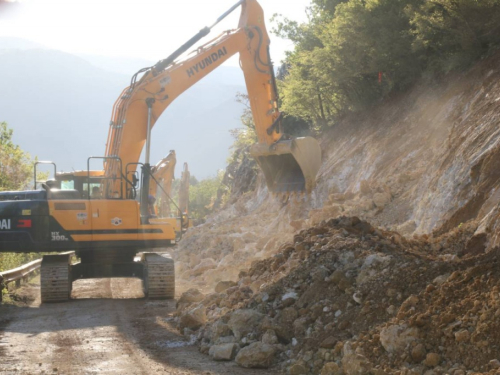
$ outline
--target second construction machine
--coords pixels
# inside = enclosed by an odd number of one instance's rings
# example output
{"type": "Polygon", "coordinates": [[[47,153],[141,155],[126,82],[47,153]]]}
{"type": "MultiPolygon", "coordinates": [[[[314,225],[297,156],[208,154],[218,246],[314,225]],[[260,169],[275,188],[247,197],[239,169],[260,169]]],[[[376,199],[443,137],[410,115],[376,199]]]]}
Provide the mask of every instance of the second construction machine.
{"type": "Polygon", "coordinates": [[[320,149],[317,141],[310,137],[292,139],[285,136],[282,129],[275,78],[269,51],[270,42],[264,23],[264,13],[256,0],[241,0],[216,20],[214,25],[204,28],[167,58],[150,67],[144,68],[133,75],[130,86],[123,90],[113,109],[105,156],[89,158],[86,171],[57,174],[55,181],[45,183],[42,190],[0,193],[0,252],[52,252],[74,250],[80,259],[79,263],[71,263],[71,254],[44,255],[41,268],[41,294],[43,302],[67,300],[71,293],[72,282],[79,279],[119,277],[135,277],[143,279],[145,292],[149,297],[173,298],[175,285],[173,260],[166,254],[152,252],[152,249],[173,246],[176,241],[175,227],[170,222],[152,215],[149,198],[151,169],[150,162],[151,129],[166,108],[180,95],[235,54],[239,53],[258,140],[251,150],[264,174],[269,190],[275,192],[312,191],[320,162],[320,149]],[[186,58],[180,57],[209,32],[211,28],[239,6],[241,11],[238,27],[222,34],[199,47],[186,58]],[[96,160],[103,163],[103,171],[91,170],[90,164],[96,160]],[[145,145],[145,163],[138,162],[145,145]]]}

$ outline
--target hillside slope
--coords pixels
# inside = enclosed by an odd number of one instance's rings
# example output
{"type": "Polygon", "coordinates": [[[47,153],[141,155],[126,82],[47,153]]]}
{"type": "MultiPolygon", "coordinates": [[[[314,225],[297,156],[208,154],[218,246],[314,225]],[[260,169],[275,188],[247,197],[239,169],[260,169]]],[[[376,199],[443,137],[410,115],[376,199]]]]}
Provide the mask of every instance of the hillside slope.
{"type": "Polygon", "coordinates": [[[398,231],[405,235],[441,233],[457,227],[472,219],[478,225],[483,222],[476,236],[482,240],[475,241],[475,252],[496,246],[499,240],[493,229],[499,213],[500,194],[498,187],[500,182],[496,156],[500,149],[498,104],[500,100],[500,54],[480,63],[466,74],[452,77],[441,83],[422,85],[402,97],[390,100],[363,114],[346,118],[322,138],[323,163],[319,172],[317,186],[310,197],[293,197],[285,201],[268,193],[262,182],[256,192],[244,195],[237,202],[211,217],[205,224],[190,231],[181,244],[180,260],[188,262],[188,252],[218,261],[235,251],[244,253],[241,258],[242,264],[248,266],[250,262],[276,250],[280,242],[291,238],[292,233],[328,218],[341,215],[356,215],[378,226],[398,231]]]}
{"type": "Polygon", "coordinates": [[[275,364],[288,374],[455,374],[498,373],[500,350],[497,325],[499,310],[498,248],[499,192],[500,175],[498,171],[500,76],[499,54],[479,63],[466,74],[447,78],[444,82],[422,85],[405,95],[386,102],[366,113],[345,119],[322,138],[323,160],[316,188],[309,197],[277,197],[270,195],[261,180],[258,190],[246,194],[199,226],[188,231],[175,253],[182,288],[195,287],[206,295],[192,290],[179,300],[178,327],[186,333],[192,333],[192,320],[206,324],[197,332],[201,350],[215,358],[233,359],[242,366],[254,366],[275,364]]]}

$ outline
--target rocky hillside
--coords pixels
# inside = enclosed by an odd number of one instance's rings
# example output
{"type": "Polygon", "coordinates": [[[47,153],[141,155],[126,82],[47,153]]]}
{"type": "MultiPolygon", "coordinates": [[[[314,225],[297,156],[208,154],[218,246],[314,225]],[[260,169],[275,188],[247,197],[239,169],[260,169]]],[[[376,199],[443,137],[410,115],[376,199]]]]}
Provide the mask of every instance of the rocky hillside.
{"type": "Polygon", "coordinates": [[[185,295],[179,306],[179,327],[187,333],[197,330],[201,349],[216,359],[234,359],[243,366],[275,365],[289,374],[385,374],[459,374],[495,371],[500,365],[499,341],[495,331],[499,281],[496,277],[499,209],[498,134],[500,91],[500,54],[482,61],[465,74],[415,88],[405,96],[394,98],[363,114],[346,118],[322,138],[323,161],[316,188],[310,197],[276,197],[269,194],[263,185],[211,217],[206,223],[189,231],[176,251],[177,269],[183,288],[196,288],[185,295]]]}

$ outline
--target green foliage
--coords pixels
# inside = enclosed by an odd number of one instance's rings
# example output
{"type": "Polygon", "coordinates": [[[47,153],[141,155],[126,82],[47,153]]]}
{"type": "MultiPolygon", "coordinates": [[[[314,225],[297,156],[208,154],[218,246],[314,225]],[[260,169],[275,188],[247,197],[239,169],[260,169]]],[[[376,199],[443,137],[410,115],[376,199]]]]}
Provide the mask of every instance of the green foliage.
{"type": "Polygon", "coordinates": [[[213,204],[216,198],[222,176],[222,171],[215,177],[209,178],[199,181],[194,185],[190,185],[189,195],[190,217],[196,220],[204,219],[213,209],[213,204]]]}
{"type": "Polygon", "coordinates": [[[273,32],[282,37],[290,39],[296,47],[288,56],[278,75],[283,110],[288,114],[313,122],[317,130],[331,125],[345,113],[368,108],[392,92],[405,90],[423,75],[431,76],[466,66],[500,43],[500,0],[314,0],[308,12],[309,22],[302,24],[275,16],[276,25],[273,32]]]}
{"type": "Polygon", "coordinates": [[[13,269],[32,261],[40,258],[44,255],[40,253],[23,253],[19,254],[15,253],[0,253],[0,272],[13,269]]]}
{"type": "Polygon", "coordinates": [[[20,149],[20,147],[12,142],[13,130],[8,128],[7,123],[1,121],[0,126],[0,191],[20,190],[26,187],[32,175],[33,164],[29,154],[20,149]]]}
{"type": "Polygon", "coordinates": [[[420,8],[410,8],[415,39],[413,48],[425,57],[431,69],[438,72],[445,72],[468,65],[485,53],[492,47],[499,44],[500,24],[500,0],[434,0],[425,2],[420,8]]]}

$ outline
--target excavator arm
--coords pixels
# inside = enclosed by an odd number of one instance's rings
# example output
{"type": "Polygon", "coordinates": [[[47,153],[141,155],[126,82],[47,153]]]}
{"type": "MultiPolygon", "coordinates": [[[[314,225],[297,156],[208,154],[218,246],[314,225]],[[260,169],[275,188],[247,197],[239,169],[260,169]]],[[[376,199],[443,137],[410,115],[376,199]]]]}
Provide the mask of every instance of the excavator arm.
{"type": "Polygon", "coordinates": [[[188,164],[184,163],[180,181],[179,190],[179,216],[182,215],[189,216],[189,195],[190,177],[190,173],[188,169],[188,164]]]}
{"type": "MultiPolygon", "coordinates": [[[[269,189],[275,191],[311,190],[314,185],[315,178],[320,162],[320,151],[318,143],[311,137],[284,140],[283,135],[273,68],[269,53],[270,41],[264,23],[264,15],[262,9],[256,0],[242,0],[218,19],[216,23],[241,4],[240,22],[237,29],[228,31],[199,47],[185,59],[177,61],[177,57],[209,32],[210,28],[205,28],[166,59],[158,62],[155,66],[143,69],[134,76],[130,86],[125,89],[114,105],[106,149],[106,157],[118,157],[122,166],[116,159],[108,158],[105,164],[105,173],[108,181],[121,175],[126,176],[127,166],[138,162],[150,130],[166,108],[180,95],[215,69],[236,53],[240,54],[240,64],[243,71],[258,139],[258,144],[250,150],[264,172],[269,189]],[[142,72],[142,77],[136,80],[142,72]]],[[[105,188],[109,195],[117,188],[110,185],[105,188]]],[[[150,162],[146,156],[146,163],[150,162]]]]}
{"type": "Polygon", "coordinates": [[[158,208],[158,213],[159,217],[170,217],[170,199],[172,187],[172,181],[174,177],[174,173],[176,162],[175,150],[171,150],[168,155],[158,162],[152,169],[152,176],[154,177],[150,182],[150,195],[157,198],[158,208]],[[160,193],[158,197],[158,187],[157,182],[161,185],[160,193]]]}

